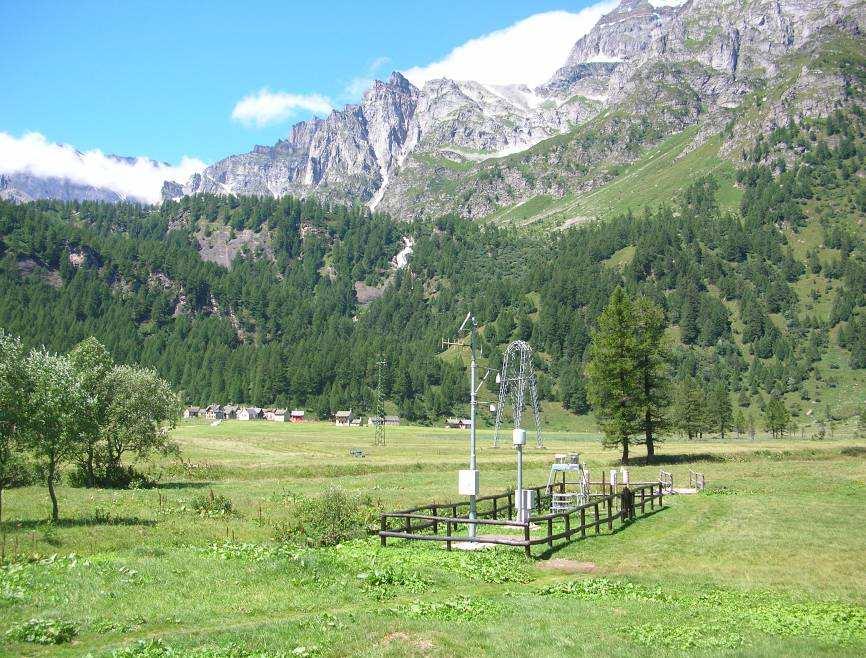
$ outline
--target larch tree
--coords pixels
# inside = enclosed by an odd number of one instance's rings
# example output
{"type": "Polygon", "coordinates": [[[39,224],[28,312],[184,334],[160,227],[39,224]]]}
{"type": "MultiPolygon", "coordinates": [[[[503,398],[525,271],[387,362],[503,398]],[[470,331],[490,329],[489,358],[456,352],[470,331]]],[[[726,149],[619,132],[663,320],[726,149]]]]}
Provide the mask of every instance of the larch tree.
{"type": "Polygon", "coordinates": [[[790,421],[790,414],[781,398],[775,396],[770,399],[767,405],[765,412],[765,419],[767,430],[772,433],[773,438],[781,438],[787,429],[790,421]]]}
{"type": "Polygon", "coordinates": [[[600,426],[604,433],[603,443],[605,447],[619,447],[621,451],[621,463],[628,464],[631,438],[642,429],[642,389],[636,361],[638,339],[635,330],[635,309],[631,301],[622,289],[617,287],[611,296],[608,305],[598,317],[596,330],[592,334],[586,371],[587,377],[587,395],[600,426]]]}
{"type": "Polygon", "coordinates": [[[691,440],[702,435],[707,426],[707,412],[708,404],[707,397],[703,389],[693,377],[687,376],[680,381],[675,390],[672,414],[674,426],[691,440]]]}
{"type": "Polygon", "coordinates": [[[734,419],[734,427],[737,434],[737,439],[740,439],[747,429],[747,424],[745,416],[742,410],[738,408],[735,414],[734,419]]]}
{"type": "Polygon", "coordinates": [[[727,386],[723,381],[719,381],[714,388],[708,398],[709,406],[708,411],[709,418],[714,428],[719,434],[721,439],[724,440],[726,432],[730,430],[733,426],[733,411],[727,386]]]}
{"type": "Polygon", "coordinates": [[[663,310],[647,298],[639,298],[635,304],[635,366],[639,380],[640,394],[641,418],[648,461],[655,456],[655,442],[659,440],[659,433],[668,425],[667,410],[671,402],[669,370],[670,349],[665,334],[667,326],[663,310]]]}

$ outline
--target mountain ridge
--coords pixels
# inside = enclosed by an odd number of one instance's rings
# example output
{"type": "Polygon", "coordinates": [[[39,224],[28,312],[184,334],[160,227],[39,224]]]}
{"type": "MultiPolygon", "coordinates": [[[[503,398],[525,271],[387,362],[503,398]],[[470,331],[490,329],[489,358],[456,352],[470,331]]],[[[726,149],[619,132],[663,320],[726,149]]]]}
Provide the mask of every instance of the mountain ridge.
{"type": "MultiPolygon", "coordinates": [[[[472,219],[510,216],[509,209],[529,205],[567,205],[571,198],[593,194],[618,179],[619,173],[686,128],[696,128],[691,142],[683,146],[682,157],[717,137],[722,141],[706,164],[711,170],[719,159],[738,167],[743,145],[797,117],[826,117],[855,88],[862,92],[863,84],[839,56],[827,66],[827,55],[843,37],[863,47],[866,17],[864,0],[720,0],[690,0],[678,6],[656,6],[646,0],[624,0],[573,44],[567,59],[548,81],[532,90],[524,85],[499,86],[445,78],[430,80],[418,88],[397,70],[385,81],[375,80],[359,102],[332,111],[328,116],[295,123],[286,139],[217,161],[186,181],[164,181],[162,195],[165,200],[200,193],[266,196],[310,196],[343,203],[360,203],[408,220],[455,212],[472,219]]],[[[117,193],[55,182],[17,181],[6,175],[0,195],[21,201],[42,196],[119,201],[117,193]]],[[[564,214],[562,222],[580,221],[582,217],[564,214]]]]}

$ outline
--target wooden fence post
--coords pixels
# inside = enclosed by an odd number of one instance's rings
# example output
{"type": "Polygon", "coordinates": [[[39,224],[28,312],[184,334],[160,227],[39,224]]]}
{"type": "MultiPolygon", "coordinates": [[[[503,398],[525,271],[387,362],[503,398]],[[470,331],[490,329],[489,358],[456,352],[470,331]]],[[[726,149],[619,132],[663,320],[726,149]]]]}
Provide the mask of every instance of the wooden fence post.
{"type": "Polygon", "coordinates": [[[600,515],[599,504],[597,501],[594,505],[595,525],[595,533],[596,535],[600,534],[600,515]]]}
{"type": "Polygon", "coordinates": [[[549,548],[553,549],[553,538],[552,540],[553,532],[553,522],[552,518],[547,518],[547,522],[548,544],[549,548]]]}
{"type": "Polygon", "coordinates": [[[586,530],[585,515],[586,509],[582,506],[580,510],[581,530],[581,538],[586,538],[586,530]]]}
{"type": "Polygon", "coordinates": [[[645,514],[645,489],[641,487],[641,514],[645,514]]]}
{"type": "MultiPolygon", "coordinates": [[[[438,505],[431,505],[432,516],[438,516],[438,505]]],[[[434,535],[438,533],[438,521],[434,519],[433,524],[433,531],[434,535]]]]}
{"type": "Polygon", "coordinates": [[[529,522],[524,525],[524,538],[525,554],[527,558],[531,558],[530,530],[529,522]]]}
{"type": "Polygon", "coordinates": [[[569,540],[571,536],[571,532],[570,521],[571,512],[567,512],[564,518],[565,524],[566,540],[569,540]]]}
{"type": "MultiPolygon", "coordinates": [[[[380,518],[380,526],[381,532],[385,532],[387,529],[387,517],[383,514],[380,518]]],[[[382,547],[386,547],[386,536],[380,534],[380,542],[382,547]]]]}
{"type": "Polygon", "coordinates": [[[662,507],[663,507],[663,491],[661,487],[660,486],[659,497],[659,506],[662,507]]]}
{"type": "Polygon", "coordinates": [[[446,522],[447,533],[446,546],[448,552],[452,550],[451,542],[452,524],[450,520],[446,522]]]}
{"type": "Polygon", "coordinates": [[[508,507],[508,518],[510,519],[512,515],[513,504],[512,503],[512,494],[510,491],[507,495],[508,507]]]}
{"type": "Polygon", "coordinates": [[[492,500],[492,508],[493,514],[492,518],[495,519],[499,518],[498,517],[497,508],[497,497],[493,496],[495,497],[492,500]]]}
{"type": "Polygon", "coordinates": [[[606,498],[607,514],[608,524],[608,528],[612,533],[613,527],[613,521],[612,500],[612,496],[606,498]]]}

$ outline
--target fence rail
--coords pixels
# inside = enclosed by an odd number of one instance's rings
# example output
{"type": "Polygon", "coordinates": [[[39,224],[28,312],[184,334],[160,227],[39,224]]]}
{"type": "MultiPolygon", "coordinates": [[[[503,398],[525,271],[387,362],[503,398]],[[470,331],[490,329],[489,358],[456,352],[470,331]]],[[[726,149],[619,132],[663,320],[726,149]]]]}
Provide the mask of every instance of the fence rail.
{"type": "Polygon", "coordinates": [[[469,535],[458,534],[461,528],[474,524],[477,531],[500,527],[504,531],[523,530],[516,536],[506,536],[477,534],[474,542],[521,547],[530,558],[532,547],[545,544],[551,549],[558,540],[570,541],[576,534],[585,539],[589,530],[599,535],[603,524],[612,532],[614,521],[618,519],[623,523],[635,518],[638,510],[641,515],[663,504],[664,488],[660,482],[610,486],[604,483],[597,483],[602,492],[593,494],[591,501],[566,510],[543,514],[544,499],[549,503],[553,490],[558,489],[564,494],[564,485],[550,487],[544,486],[530,488],[536,492],[537,512],[524,523],[510,519],[515,511],[513,492],[479,497],[477,503],[491,503],[477,508],[476,520],[472,520],[460,514],[461,509],[468,508],[468,501],[452,503],[433,503],[405,510],[381,514],[379,537],[384,547],[388,538],[444,542],[450,551],[453,542],[470,541],[469,535]]]}

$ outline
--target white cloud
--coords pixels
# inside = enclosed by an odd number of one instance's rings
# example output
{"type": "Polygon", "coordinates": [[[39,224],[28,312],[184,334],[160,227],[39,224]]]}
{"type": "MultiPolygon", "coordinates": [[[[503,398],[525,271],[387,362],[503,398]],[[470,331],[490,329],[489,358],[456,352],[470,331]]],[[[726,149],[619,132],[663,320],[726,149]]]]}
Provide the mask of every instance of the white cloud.
{"type": "Polygon", "coordinates": [[[341,96],[343,100],[350,102],[354,102],[358,101],[373,83],[376,76],[382,68],[391,63],[390,57],[382,56],[373,60],[368,67],[365,74],[355,77],[345,85],[341,96]]]}
{"type": "Polygon", "coordinates": [[[184,157],[179,164],[174,166],[144,158],[138,158],[131,162],[108,157],[99,150],[80,152],[70,146],[50,142],[40,133],[31,132],[17,138],[5,132],[0,132],[0,174],[26,173],[37,176],[63,178],[80,184],[109,189],[127,198],[152,203],[160,202],[163,182],[167,180],[185,181],[193,174],[205,168],[205,163],[197,159],[184,157]]]}
{"type": "Polygon", "coordinates": [[[260,127],[284,121],[300,110],[324,115],[329,113],[332,109],[331,101],[323,95],[317,94],[294,94],[283,92],[272,92],[265,87],[256,93],[247,95],[236,104],[232,112],[232,118],[245,124],[260,127]]]}
{"type": "Polygon", "coordinates": [[[578,12],[554,11],[536,14],[520,21],[511,26],[471,40],[451,51],[444,59],[426,66],[409,68],[404,74],[417,87],[429,80],[444,77],[459,80],[472,80],[486,84],[500,85],[522,83],[533,87],[546,82],[565,61],[574,43],[594,26],[600,18],[618,5],[618,0],[609,0],[588,7],[578,12]]]}

